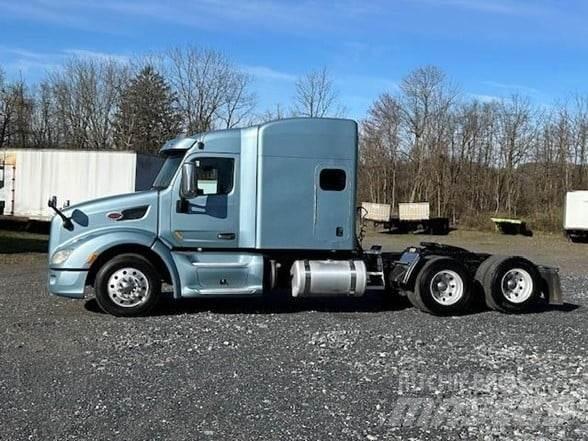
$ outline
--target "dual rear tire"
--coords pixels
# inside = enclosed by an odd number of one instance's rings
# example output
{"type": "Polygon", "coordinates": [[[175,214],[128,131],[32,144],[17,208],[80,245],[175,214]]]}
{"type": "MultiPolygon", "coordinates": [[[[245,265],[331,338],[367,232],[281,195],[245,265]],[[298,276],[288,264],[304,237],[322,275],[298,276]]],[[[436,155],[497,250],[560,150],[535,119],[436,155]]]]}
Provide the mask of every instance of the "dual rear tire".
{"type": "Polygon", "coordinates": [[[407,292],[407,296],[412,305],[425,312],[436,315],[458,315],[470,312],[482,298],[488,308],[505,313],[519,313],[527,311],[536,304],[541,295],[541,277],[536,266],[522,257],[500,256],[491,256],[479,266],[474,277],[461,261],[447,257],[434,257],[428,260],[418,273],[413,290],[407,292]]]}
{"type": "Polygon", "coordinates": [[[473,301],[471,276],[463,264],[455,259],[444,257],[435,257],[428,260],[418,274],[415,283],[414,290],[407,292],[408,300],[416,307],[425,312],[436,315],[458,315],[469,311],[473,301]]]}
{"type": "Polygon", "coordinates": [[[490,257],[481,264],[476,273],[475,279],[483,294],[487,306],[491,309],[506,313],[520,313],[530,310],[540,300],[542,288],[542,278],[536,266],[525,258],[514,256],[502,256],[496,255],[490,257]]]}

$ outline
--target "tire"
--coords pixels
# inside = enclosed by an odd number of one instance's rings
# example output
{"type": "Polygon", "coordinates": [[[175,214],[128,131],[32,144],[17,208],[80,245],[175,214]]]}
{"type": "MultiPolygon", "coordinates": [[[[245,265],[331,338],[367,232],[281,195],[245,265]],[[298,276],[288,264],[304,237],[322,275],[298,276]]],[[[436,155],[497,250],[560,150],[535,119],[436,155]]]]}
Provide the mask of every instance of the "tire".
{"type": "Polygon", "coordinates": [[[431,311],[427,309],[413,289],[409,291],[405,291],[405,294],[409,301],[412,306],[422,311],[429,313],[431,313],[431,311]]]}
{"type": "Polygon", "coordinates": [[[584,239],[586,238],[578,234],[570,233],[568,234],[567,235],[568,241],[570,241],[572,243],[579,243],[584,241],[582,239],[586,240],[584,239]]]}
{"type": "Polygon", "coordinates": [[[487,306],[494,310],[506,313],[519,313],[527,311],[539,301],[543,282],[537,267],[525,258],[514,256],[490,256],[477,270],[476,279],[481,286],[487,306]]]}
{"type": "Polygon", "coordinates": [[[497,260],[504,259],[506,256],[493,255],[484,260],[478,268],[475,275],[475,283],[481,295],[484,300],[485,305],[489,308],[493,310],[497,310],[498,306],[495,302],[492,296],[486,296],[486,291],[484,287],[484,280],[490,266],[494,264],[497,260]]]}
{"type": "Polygon", "coordinates": [[[158,303],[161,293],[161,277],[156,268],[143,256],[136,254],[124,254],[114,258],[107,262],[101,267],[96,276],[95,289],[97,303],[104,312],[117,316],[124,316],[129,317],[146,315],[158,303]]]}
{"type": "Polygon", "coordinates": [[[429,260],[420,271],[416,278],[414,291],[408,293],[409,299],[414,306],[423,311],[435,315],[459,315],[470,311],[473,299],[472,280],[468,271],[462,263],[454,259],[445,257],[437,257],[429,260]]]}

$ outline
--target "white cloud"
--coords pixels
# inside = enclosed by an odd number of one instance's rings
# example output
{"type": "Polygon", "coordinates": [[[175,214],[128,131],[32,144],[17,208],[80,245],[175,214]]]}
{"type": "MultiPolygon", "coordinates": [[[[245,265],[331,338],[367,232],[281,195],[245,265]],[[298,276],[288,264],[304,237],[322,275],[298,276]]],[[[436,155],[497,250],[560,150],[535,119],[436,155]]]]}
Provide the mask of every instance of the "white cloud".
{"type": "Polygon", "coordinates": [[[496,89],[501,89],[510,92],[510,93],[517,92],[534,95],[535,95],[541,92],[539,90],[528,86],[517,84],[512,84],[504,83],[493,81],[484,81],[483,84],[496,89]]]}
{"type": "Polygon", "coordinates": [[[50,1],[40,0],[23,1],[5,0],[0,0],[0,10],[4,17],[11,17],[34,22],[56,24],[72,28],[105,32],[107,29],[100,25],[88,11],[81,10],[80,6],[87,5],[87,3],[80,3],[75,1],[61,0],[50,1]]]}
{"type": "Polygon", "coordinates": [[[64,49],[62,52],[67,55],[83,58],[94,58],[104,60],[112,60],[124,63],[128,62],[130,60],[130,56],[117,54],[93,51],[84,49],[64,49]]]}
{"type": "Polygon", "coordinates": [[[30,0],[26,2],[16,2],[12,0],[0,0],[0,9],[4,15],[32,21],[54,23],[66,26],[110,33],[125,33],[125,28],[115,24],[129,18],[150,20],[156,22],[163,22],[204,29],[227,29],[227,26],[239,27],[243,30],[255,30],[252,26],[284,32],[304,34],[311,30],[315,33],[336,30],[343,20],[352,20],[359,15],[374,14],[374,8],[365,6],[357,0],[344,0],[331,4],[314,0],[301,0],[293,2],[283,2],[268,0],[177,0],[173,2],[164,2],[157,0],[110,0],[94,1],[72,0],[30,0]]]}
{"type": "Polygon", "coordinates": [[[41,72],[51,70],[57,67],[59,62],[63,60],[63,54],[51,52],[39,52],[21,48],[13,48],[4,46],[0,46],[0,54],[4,60],[3,66],[8,73],[17,74],[28,74],[34,71],[41,72]]]}
{"type": "Polygon", "coordinates": [[[481,102],[485,103],[498,102],[502,101],[502,98],[497,96],[482,94],[475,94],[471,93],[467,95],[481,102]]]}
{"type": "Polygon", "coordinates": [[[0,45],[0,53],[4,61],[3,66],[11,75],[36,73],[40,74],[58,69],[67,58],[73,57],[107,59],[112,59],[116,61],[123,62],[129,61],[129,57],[125,55],[91,51],[84,49],[66,49],[55,51],[42,52],[16,47],[13,48],[0,45]]]}
{"type": "Polygon", "coordinates": [[[458,8],[503,15],[537,15],[545,12],[544,8],[536,2],[524,4],[522,1],[502,0],[417,0],[423,3],[427,3],[433,6],[441,6],[454,7],[458,8]]]}
{"type": "Polygon", "coordinates": [[[255,77],[260,79],[273,80],[292,82],[296,81],[297,76],[292,74],[279,71],[266,66],[259,66],[243,65],[242,68],[245,72],[255,77]]]}

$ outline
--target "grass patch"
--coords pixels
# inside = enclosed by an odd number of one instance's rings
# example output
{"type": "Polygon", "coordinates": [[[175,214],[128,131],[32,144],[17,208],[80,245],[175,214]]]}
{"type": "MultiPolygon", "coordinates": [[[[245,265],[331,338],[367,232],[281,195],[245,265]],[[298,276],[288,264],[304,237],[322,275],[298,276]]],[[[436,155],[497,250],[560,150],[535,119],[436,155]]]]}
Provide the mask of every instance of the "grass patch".
{"type": "Polygon", "coordinates": [[[48,236],[44,235],[31,233],[0,230],[0,254],[40,253],[47,253],[48,249],[48,236]]]}

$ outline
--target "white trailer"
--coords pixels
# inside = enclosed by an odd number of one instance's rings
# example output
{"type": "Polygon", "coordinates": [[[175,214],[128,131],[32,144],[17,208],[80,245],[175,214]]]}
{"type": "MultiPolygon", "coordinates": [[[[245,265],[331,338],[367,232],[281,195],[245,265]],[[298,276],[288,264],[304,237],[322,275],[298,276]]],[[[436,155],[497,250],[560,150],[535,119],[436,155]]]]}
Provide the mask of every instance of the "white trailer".
{"type": "Polygon", "coordinates": [[[4,218],[45,221],[50,220],[54,214],[47,206],[48,199],[53,196],[57,196],[59,206],[71,205],[105,196],[128,193],[148,189],[161,166],[161,159],[156,156],[140,154],[132,152],[32,149],[0,150],[0,215],[4,218]]]}
{"type": "Polygon", "coordinates": [[[428,221],[430,218],[430,204],[427,202],[422,202],[418,203],[399,203],[398,217],[402,221],[428,221]]]}
{"type": "Polygon", "coordinates": [[[398,203],[398,213],[393,212],[393,207],[389,204],[383,204],[367,202],[362,202],[362,219],[370,221],[376,226],[381,225],[390,231],[405,233],[413,231],[439,235],[446,235],[449,231],[449,219],[444,217],[430,217],[430,206],[428,202],[408,203],[398,203]]]}
{"type": "Polygon", "coordinates": [[[568,238],[572,241],[577,241],[581,239],[588,239],[588,191],[573,191],[567,193],[566,198],[564,217],[564,230],[568,238]]]}

